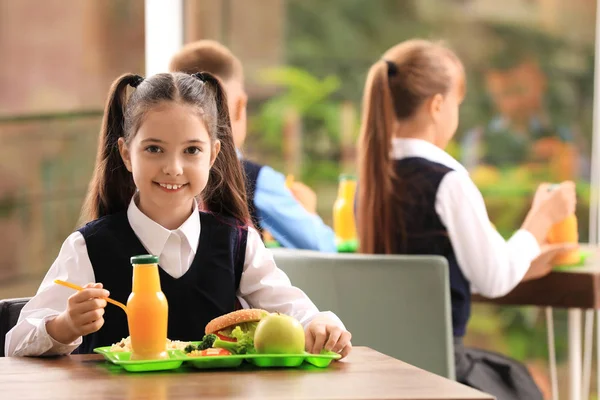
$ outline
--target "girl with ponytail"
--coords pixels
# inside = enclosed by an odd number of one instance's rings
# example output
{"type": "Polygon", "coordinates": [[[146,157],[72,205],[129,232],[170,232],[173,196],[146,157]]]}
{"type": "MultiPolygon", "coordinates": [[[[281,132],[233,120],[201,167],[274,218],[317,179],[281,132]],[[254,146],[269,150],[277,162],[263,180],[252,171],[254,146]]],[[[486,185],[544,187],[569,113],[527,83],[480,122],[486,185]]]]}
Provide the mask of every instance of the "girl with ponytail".
{"type": "Polygon", "coordinates": [[[453,327],[457,379],[461,382],[492,394],[499,399],[542,399],[541,393],[526,370],[516,362],[496,354],[463,348],[462,341],[470,315],[471,292],[476,291],[487,297],[503,296],[524,280],[538,278],[550,272],[553,258],[562,251],[571,250],[568,244],[548,245],[545,240],[550,227],[573,213],[575,208],[575,190],[573,182],[565,182],[550,191],[548,185],[541,185],[534,198],[533,205],[521,228],[506,242],[490,223],[482,196],[461,164],[444,151],[457,129],[459,107],[465,95],[465,74],[462,63],[452,51],[440,44],[422,40],[410,40],[392,47],[369,70],[364,92],[362,122],[358,147],[359,163],[359,184],[356,207],[360,252],[374,254],[410,254],[439,255],[448,259],[453,327]]]}
{"type": "Polygon", "coordinates": [[[209,73],[161,73],[147,79],[131,74],[123,75],[113,83],[108,97],[101,129],[95,169],[81,215],[82,226],[67,238],[35,297],[23,308],[17,324],[6,336],[6,354],[12,356],[90,353],[97,347],[113,345],[129,334],[125,313],[113,307],[105,307],[109,289],[111,298],[125,303],[131,291],[132,273],[130,257],[148,253],[159,257],[161,287],[169,303],[168,337],[173,340],[200,340],[204,335],[206,324],[214,318],[233,311],[242,303],[247,306],[292,315],[306,328],[306,351],[333,350],[346,356],[351,349],[350,334],[332,312],[321,312],[301,290],[291,285],[287,276],[276,267],[270,252],[266,250],[258,232],[250,226],[243,174],[232,136],[226,96],[219,80],[209,73]],[[67,280],[86,288],[76,294],[53,283],[54,279],[67,280]]]}

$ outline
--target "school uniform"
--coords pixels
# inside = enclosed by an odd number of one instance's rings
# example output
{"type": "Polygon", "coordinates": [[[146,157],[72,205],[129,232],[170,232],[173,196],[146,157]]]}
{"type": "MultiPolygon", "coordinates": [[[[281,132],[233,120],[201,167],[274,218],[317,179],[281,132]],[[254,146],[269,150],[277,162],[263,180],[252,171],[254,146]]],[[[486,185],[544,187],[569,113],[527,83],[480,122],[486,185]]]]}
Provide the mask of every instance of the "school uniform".
{"type": "Polygon", "coordinates": [[[511,399],[542,399],[542,395],[525,368],[516,361],[488,351],[465,348],[462,343],[471,310],[471,293],[476,292],[488,297],[498,297],[508,293],[520,282],[528,270],[531,262],[540,254],[540,248],[534,236],[529,231],[519,230],[506,242],[493,227],[489,220],[482,195],[473,183],[464,167],[443,150],[424,140],[394,138],[391,154],[399,181],[397,204],[393,210],[395,220],[401,221],[396,232],[395,253],[404,254],[431,254],[443,256],[448,259],[457,381],[461,382],[496,396],[498,400],[511,399]]]}
{"type": "Polygon", "coordinates": [[[244,159],[240,161],[245,174],[246,182],[247,203],[251,219],[255,229],[259,232],[262,238],[264,229],[261,223],[261,219],[254,201],[254,199],[257,187],[258,178],[262,169],[264,166],[260,164],[244,159]]]}
{"type": "Polygon", "coordinates": [[[241,228],[231,219],[198,211],[196,203],[189,218],[175,231],[166,229],[143,214],[133,199],[126,211],[101,218],[88,224],[69,236],[64,243],[57,258],[46,275],[36,295],[23,307],[17,324],[6,336],[5,352],[7,356],[62,355],[73,353],[90,353],[95,347],[112,345],[128,335],[126,315],[123,311],[109,304],[105,308],[105,324],[99,331],[66,344],[55,341],[46,331],[46,323],[66,309],[68,297],[73,294],[73,290],[54,284],[55,278],[83,285],[89,282],[101,282],[110,293],[111,298],[126,303],[131,290],[133,268],[130,263],[130,256],[142,254],[158,254],[161,287],[169,303],[168,337],[173,340],[200,340],[204,334],[204,327],[213,318],[234,310],[237,297],[248,307],[261,308],[271,312],[280,312],[293,316],[305,327],[318,315],[324,314],[345,330],[342,322],[331,312],[321,312],[301,290],[293,286],[284,272],[276,267],[270,251],[266,249],[257,231],[252,228],[241,228]]]}

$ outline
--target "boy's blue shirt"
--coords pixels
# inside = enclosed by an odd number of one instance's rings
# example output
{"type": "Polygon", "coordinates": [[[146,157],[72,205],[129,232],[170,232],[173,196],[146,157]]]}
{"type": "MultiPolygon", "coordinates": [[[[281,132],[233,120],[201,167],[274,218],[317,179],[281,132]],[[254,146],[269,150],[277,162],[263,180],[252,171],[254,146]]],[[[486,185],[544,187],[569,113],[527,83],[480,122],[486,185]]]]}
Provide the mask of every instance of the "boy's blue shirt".
{"type": "MultiPolygon", "coordinates": [[[[262,227],[269,231],[274,238],[282,246],[286,248],[305,249],[326,252],[337,252],[334,232],[319,216],[309,213],[294,197],[291,191],[286,187],[284,175],[268,166],[262,166],[258,175],[256,185],[254,189],[254,205],[262,227]]],[[[241,152],[237,150],[238,158],[243,159],[241,152]]]]}
{"type": "Polygon", "coordinates": [[[308,212],[293,196],[290,190],[286,187],[284,175],[267,166],[263,166],[260,171],[257,180],[254,195],[254,205],[259,216],[261,225],[284,247],[291,248],[315,250],[325,252],[337,252],[335,241],[335,235],[332,229],[324,223],[319,216],[308,212]]]}

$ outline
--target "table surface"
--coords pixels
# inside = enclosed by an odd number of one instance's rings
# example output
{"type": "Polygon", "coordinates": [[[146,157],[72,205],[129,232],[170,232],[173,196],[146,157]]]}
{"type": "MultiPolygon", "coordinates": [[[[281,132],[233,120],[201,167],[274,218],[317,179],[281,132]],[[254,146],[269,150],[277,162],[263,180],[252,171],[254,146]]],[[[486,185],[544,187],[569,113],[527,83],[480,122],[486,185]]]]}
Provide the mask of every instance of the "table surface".
{"type": "Polygon", "coordinates": [[[395,399],[445,400],[493,399],[493,397],[463,385],[417,368],[366,347],[356,347],[346,360],[332,363],[328,368],[276,369],[259,369],[250,365],[232,370],[203,371],[190,368],[171,372],[129,373],[109,363],[101,355],[80,355],[46,358],[0,358],[0,398],[13,400],[24,399],[66,400],[71,399],[153,399],[157,400],[198,398],[233,399],[395,399]]]}
{"type": "Polygon", "coordinates": [[[567,270],[554,271],[542,278],[535,280],[520,283],[513,291],[503,297],[491,299],[478,295],[473,297],[473,301],[507,305],[523,305],[546,306],[557,308],[567,308],[600,309],[600,248],[596,246],[581,245],[581,250],[590,253],[583,266],[572,267],[567,270]]]}

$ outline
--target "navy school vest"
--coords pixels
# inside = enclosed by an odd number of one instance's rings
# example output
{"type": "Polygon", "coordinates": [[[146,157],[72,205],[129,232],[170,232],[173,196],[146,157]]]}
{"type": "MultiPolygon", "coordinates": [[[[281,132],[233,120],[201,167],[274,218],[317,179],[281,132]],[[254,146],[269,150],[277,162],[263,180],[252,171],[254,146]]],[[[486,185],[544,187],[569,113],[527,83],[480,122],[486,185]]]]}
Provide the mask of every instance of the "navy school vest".
{"type": "MultiPolygon", "coordinates": [[[[236,295],[244,265],[247,236],[247,229],[239,227],[233,219],[200,212],[201,231],[196,255],[188,271],[179,278],[174,278],[159,267],[161,288],[167,299],[169,307],[168,338],[172,340],[201,340],[204,335],[205,325],[214,318],[232,311],[236,308],[236,295]]],[[[87,250],[94,272],[96,282],[102,283],[110,293],[111,298],[126,304],[132,287],[133,268],[129,261],[131,256],[148,253],[130,226],[126,212],[121,212],[92,221],[79,230],[85,239],[87,250]]],[[[90,353],[97,347],[112,345],[129,335],[126,314],[118,307],[108,304],[105,309],[104,326],[98,331],[83,338],[83,343],[75,352],[82,354],[90,353]]]]}
{"type": "Polygon", "coordinates": [[[400,179],[402,187],[397,189],[402,191],[407,196],[400,195],[399,203],[394,208],[394,218],[400,218],[404,223],[404,229],[398,229],[396,233],[395,252],[399,254],[428,255],[438,255],[443,256],[448,260],[452,311],[453,334],[456,338],[464,336],[471,309],[471,296],[470,283],[464,276],[458,264],[446,229],[442,223],[435,209],[435,205],[438,188],[445,175],[453,170],[441,164],[433,162],[423,158],[412,157],[395,161],[395,170],[400,179]]]}
{"type": "Polygon", "coordinates": [[[258,214],[254,202],[255,193],[256,189],[256,185],[259,173],[263,166],[259,164],[243,159],[242,158],[241,162],[245,175],[246,180],[247,202],[252,222],[255,228],[260,234],[262,239],[263,233],[263,228],[260,222],[258,214]]]}

